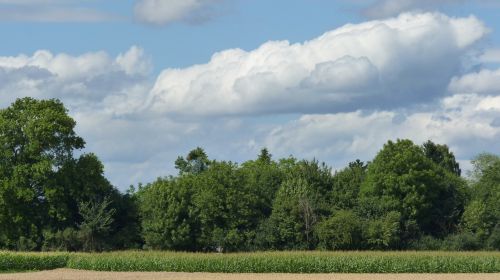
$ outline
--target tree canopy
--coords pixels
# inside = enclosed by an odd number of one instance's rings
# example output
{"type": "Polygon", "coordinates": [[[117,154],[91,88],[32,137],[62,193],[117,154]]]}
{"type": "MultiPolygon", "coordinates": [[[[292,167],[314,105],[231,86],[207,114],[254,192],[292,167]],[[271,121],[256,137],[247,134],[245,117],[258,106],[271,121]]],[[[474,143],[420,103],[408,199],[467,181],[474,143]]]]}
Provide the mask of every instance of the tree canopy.
{"type": "Polygon", "coordinates": [[[104,177],[104,165],[95,154],[82,152],[86,142],[74,132],[76,124],[60,101],[22,98],[0,112],[0,249],[94,251],[121,249],[150,249],[188,251],[223,252],[265,250],[314,250],[415,249],[440,250],[500,249],[500,156],[484,153],[472,159],[473,168],[467,178],[461,177],[462,171],[453,153],[448,146],[428,141],[419,146],[406,138],[387,142],[372,160],[365,162],[358,159],[335,171],[329,166],[316,160],[299,159],[292,157],[275,159],[265,147],[253,159],[240,163],[214,160],[199,146],[173,162],[179,173],[175,176],[161,177],[152,182],[132,187],[125,193],[121,192],[104,177]]]}

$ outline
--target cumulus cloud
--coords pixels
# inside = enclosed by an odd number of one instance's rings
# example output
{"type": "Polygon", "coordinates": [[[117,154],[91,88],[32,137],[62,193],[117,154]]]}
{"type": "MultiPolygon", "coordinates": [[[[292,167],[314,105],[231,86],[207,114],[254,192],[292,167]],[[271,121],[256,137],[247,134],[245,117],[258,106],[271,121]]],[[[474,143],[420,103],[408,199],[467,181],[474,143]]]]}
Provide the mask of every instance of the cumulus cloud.
{"type": "Polygon", "coordinates": [[[149,82],[152,66],[150,58],[146,56],[141,48],[134,46],[116,58],[111,57],[105,52],[88,53],[77,56],[72,56],[64,53],[56,54],[43,50],[37,51],[32,56],[22,55],[10,57],[0,57],[0,105],[5,106],[14,99],[21,96],[31,96],[41,98],[57,97],[68,101],[68,106],[102,106],[103,103],[121,101],[106,108],[117,113],[131,110],[133,108],[141,105],[141,99],[150,86],[149,82]]]}
{"type": "Polygon", "coordinates": [[[488,49],[479,57],[480,62],[487,63],[500,63],[500,49],[488,49]]]}
{"type": "Polygon", "coordinates": [[[328,32],[319,37],[303,43],[291,44],[286,41],[270,41],[251,51],[232,49],[214,54],[208,63],[181,69],[166,69],[159,76],[149,98],[149,106],[154,112],[181,114],[239,114],[305,112],[334,112],[368,108],[389,108],[430,101],[444,94],[451,77],[460,72],[462,54],[489,31],[476,17],[451,18],[444,15],[427,13],[423,14],[404,14],[396,18],[347,25],[328,32]]]}
{"type": "Polygon", "coordinates": [[[481,71],[466,74],[462,76],[453,78],[449,86],[449,90],[453,92],[460,93],[475,93],[493,95],[500,95],[500,69],[493,70],[485,69],[479,70],[481,71]]]}
{"type": "Polygon", "coordinates": [[[370,160],[387,140],[404,139],[408,138],[420,144],[429,139],[439,143],[447,143],[456,154],[458,158],[464,161],[468,160],[487,147],[489,152],[500,153],[497,143],[500,136],[500,96],[485,96],[474,94],[460,94],[445,98],[441,101],[438,110],[413,112],[403,111],[379,111],[369,112],[357,111],[345,113],[304,115],[297,119],[276,127],[263,139],[263,145],[268,146],[275,154],[282,155],[292,154],[305,156],[310,158],[319,156],[331,160],[339,167],[354,159],[370,160]]]}
{"type": "Polygon", "coordinates": [[[224,0],[138,0],[135,5],[134,12],[137,19],[142,22],[150,24],[161,25],[165,25],[173,22],[180,21],[190,22],[194,23],[201,22],[208,20],[214,15],[214,11],[217,5],[224,0]]]}
{"type": "Polygon", "coordinates": [[[147,119],[146,113],[133,116],[133,112],[142,105],[145,96],[152,85],[152,59],[139,47],[133,46],[128,50],[114,57],[103,51],[72,55],[61,53],[57,54],[44,50],[38,51],[31,55],[0,56],[0,108],[6,107],[17,98],[28,96],[36,98],[58,98],[63,102],[77,122],[76,131],[87,140],[87,151],[94,152],[104,161],[108,175],[114,184],[124,187],[145,177],[154,178],[163,173],[158,171],[160,166],[165,169],[166,163],[159,160],[150,160],[159,154],[171,153],[180,137],[185,136],[196,127],[194,123],[176,123],[166,118],[147,119]],[[168,133],[162,134],[158,131],[176,131],[176,138],[168,133]],[[133,169],[143,164],[149,171],[133,169]],[[126,173],[122,173],[124,166],[130,166],[126,173]]]}
{"type": "Polygon", "coordinates": [[[196,146],[203,146],[211,157],[241,161],[255,157],[261,147],[267,146],[275,156],[317,157],[339,167],[356,158],[369,160],[388,139],[410,138],[419,143],[429,139],[450,145],[460,159],[466,160],[486,147],[492,152],[500,153],[497,143],[500,135],[500,102],[498,70],[477,70],[471,73],[462,68],[462,56],[475,51],[474,45],[488,33],[486,27],[475,17],[458,18],[429,14],[404,14],[396,18],[343,26],[304,43],[268,42],[252,51],[233,49],[216,53],[208,63],[179,69],[165,69],[157,78],[153,76],[151,58],[139,47],[134,46],[115,57],[103,51],[72,55],[41,50],[29,55],[0,56],[0,107],[6,107],[18,97],[61,98],[77,122],[77,132],[87,140],[88,150],[97,153],[104,162],[110,180],[124,189],[131,183],[151,181],[158,176],[174,173],[173,161],[196,146]],[[437,101],[437,105],[429,107],[429,101],[437,101]]]}

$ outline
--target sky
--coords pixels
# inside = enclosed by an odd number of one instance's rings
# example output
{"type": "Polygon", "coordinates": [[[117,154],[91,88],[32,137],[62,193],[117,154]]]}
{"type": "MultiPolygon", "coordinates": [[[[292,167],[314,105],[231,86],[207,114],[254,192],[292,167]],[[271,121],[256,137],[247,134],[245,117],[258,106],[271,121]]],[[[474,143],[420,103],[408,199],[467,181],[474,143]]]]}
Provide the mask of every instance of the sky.
{"type": "Polygon", "coordinates": [[[148,0],[0,0],[0,108],[5,108],[18,98],[28,96],[41,99],[56,98],[63,102],[77,123],[76,130],[87,142],[85,153],[95,153],[104,162],[106,177],[122,191],[132,184],[151,182],[160,176],[175,175],[174,160],[199,146],[205,149],[210,158],[240,162],[256,158],[261,148],[267,147],[275,158],[292,156],[326,162],[336,171],[356,159],[370,161],[388,140],[412,139],[417,145],[429,140],[450,146],[465,171],[470,167],[470,160],[480,152],[500,153],[500,0],[148,0]]]}

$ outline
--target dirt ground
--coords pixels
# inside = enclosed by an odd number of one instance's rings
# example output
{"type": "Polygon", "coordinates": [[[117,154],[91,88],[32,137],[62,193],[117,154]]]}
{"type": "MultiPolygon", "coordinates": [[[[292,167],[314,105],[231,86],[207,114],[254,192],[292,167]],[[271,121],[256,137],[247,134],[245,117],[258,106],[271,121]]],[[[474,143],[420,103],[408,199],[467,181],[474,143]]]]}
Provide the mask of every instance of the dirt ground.
{"type": "Polygon", "coordinates": [[[68,279],[83,280],[92,280],[96,279],[101,280],[151,280],[155,279],[166,280],[259,280],[327,280],[396,280],[487,280],[496,280],[500,279],[500,273],[490,274],[230,274],[208,273],[182,273],[142,272],[101,272],[85,271],[65,269],[56,269],[58,270],[24,273],[0,274],[0,280],[8,279],[13,280],[64,280],[68,279]]]}

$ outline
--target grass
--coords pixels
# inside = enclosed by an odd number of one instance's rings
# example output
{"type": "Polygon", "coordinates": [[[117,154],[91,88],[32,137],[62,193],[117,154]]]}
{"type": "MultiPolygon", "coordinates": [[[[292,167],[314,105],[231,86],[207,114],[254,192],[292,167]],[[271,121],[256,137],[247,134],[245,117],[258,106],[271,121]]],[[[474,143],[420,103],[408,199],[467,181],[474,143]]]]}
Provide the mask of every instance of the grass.
{"type": "Polygon", "coordinates": [[[0,253],[0,271],[11,270],[40,270],[66,267],[76,269],[103,271],[160,271],[183,272],[212,272],[235,273],[489,273],[500,272],[500,252],[271,252],[227,254],[177,253],[167,252],[130,251],[94,254],[78,253],[0,253]]]}

